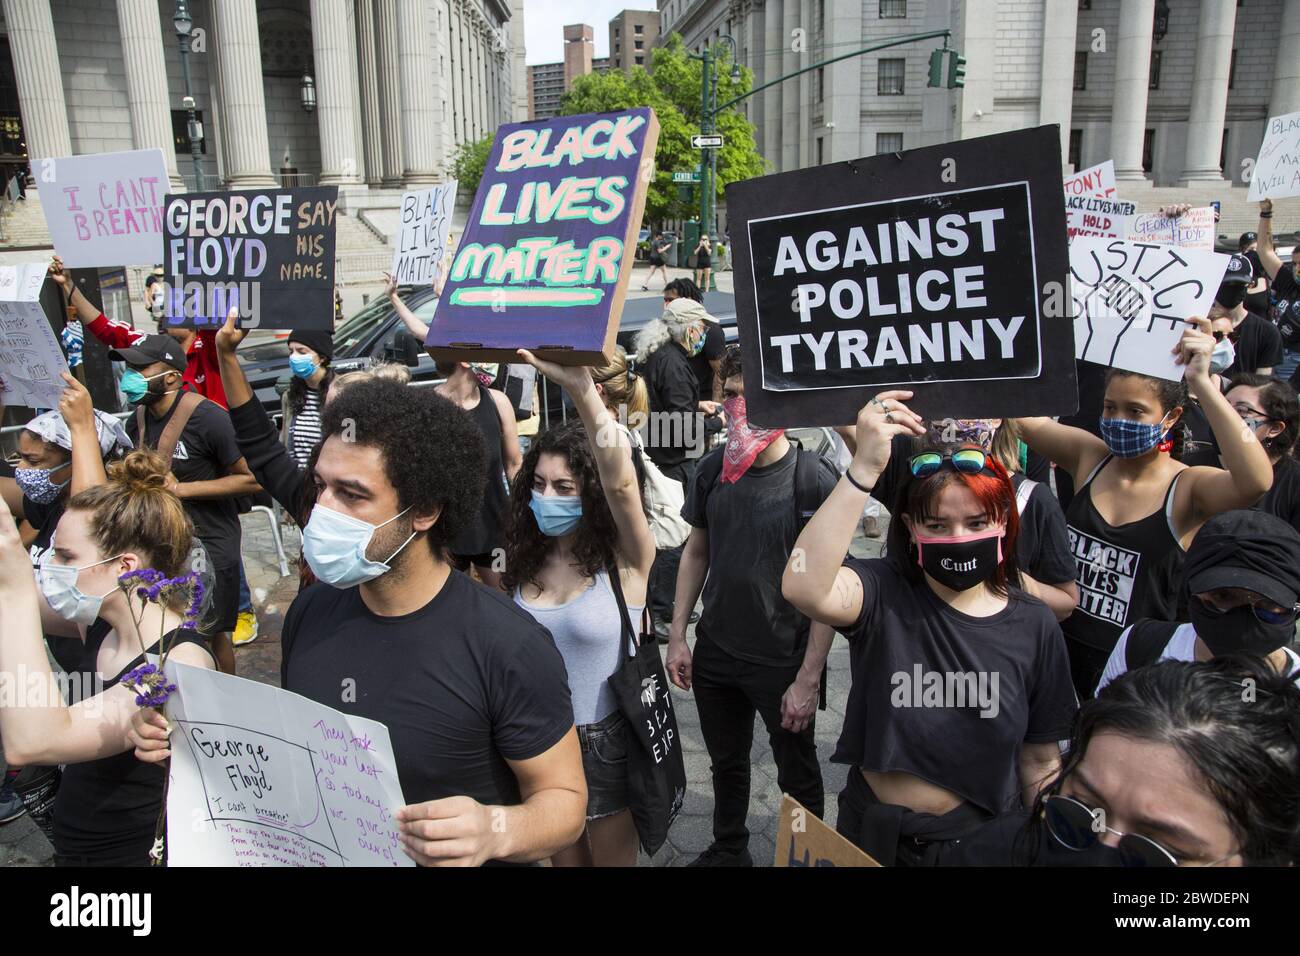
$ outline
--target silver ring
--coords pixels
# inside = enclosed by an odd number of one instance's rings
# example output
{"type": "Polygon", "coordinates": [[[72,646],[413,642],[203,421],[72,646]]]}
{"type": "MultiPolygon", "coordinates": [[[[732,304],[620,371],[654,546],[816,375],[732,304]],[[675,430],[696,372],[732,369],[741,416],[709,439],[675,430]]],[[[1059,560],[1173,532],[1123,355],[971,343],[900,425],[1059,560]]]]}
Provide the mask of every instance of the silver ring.
{"type": "Polygon", "coordinates": [[[872,402],[874,404],[881,410],[886,412],[889,410],[887,404],[883,401],[876,397],[873,397],[872,402]]]}
{"type": "Polygon", "coordinates": [[[889,424],[893,424],[894,422],[891,412],[886,412],[884,416],[884,420],[889,424]]]}

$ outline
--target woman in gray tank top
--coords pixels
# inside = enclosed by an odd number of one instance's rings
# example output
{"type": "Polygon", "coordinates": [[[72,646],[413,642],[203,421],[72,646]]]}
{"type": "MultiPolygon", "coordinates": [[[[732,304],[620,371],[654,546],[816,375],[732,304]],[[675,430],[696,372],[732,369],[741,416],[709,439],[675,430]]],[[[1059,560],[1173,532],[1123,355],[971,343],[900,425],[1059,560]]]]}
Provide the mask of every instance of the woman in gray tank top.
{"type": "Polygon", "coordinates": [[[628,437],[601,400],[588,369],[557,366],[520,349],[520,355],[568,393],[580,418],[538,435],[514,480],[506,529],[506,567],[502,582],[517,602],[550,631],[565,663],[588,787],[587,827],[577,844],[551,858],[556,866],[635,866],[638,838],[628,805],[626,754],[631,737],[607,681],[633,650],[624,639],[619,607],[609,576],[618,573],[632,628],[637,632],[656,549],[643,504],[628,437]]]}

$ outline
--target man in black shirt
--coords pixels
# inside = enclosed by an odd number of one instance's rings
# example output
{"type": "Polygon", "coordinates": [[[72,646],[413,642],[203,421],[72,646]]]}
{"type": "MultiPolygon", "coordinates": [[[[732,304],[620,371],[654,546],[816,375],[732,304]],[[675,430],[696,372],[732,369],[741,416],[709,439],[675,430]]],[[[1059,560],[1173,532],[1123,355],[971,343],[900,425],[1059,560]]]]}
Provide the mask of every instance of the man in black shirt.
{"type": "Polygon", "coordinates": [[[379,721],[389,729],[405,805],[396,813],[407,854],[421,865],[477,865],[491,861],[523,863],[542,859],[572,844],[583,831],[587,792],[563,661],[549,633],[504,594],[478,584],[448,564],[445,549],[478,511],[486,464],[482,434],[470,418],[443,397],[375,379],[354,385],[327,404],[322,421],[323,440],[312,477],[317,497],[303,533],[304,557],[320,582],[301,592],[288,610],[282,630],[282,687],[340,710],[379,721]]]}
{"type": "Polygon", "coordinates": [[[1277,329],[1268,319],[1247,310],[1244,300],[1252,279],[1252,268],[1248,259],[1240,254],[1229,257],[1228,267],[1208,314],[1211,322],[1224,316],[1231,320],[1236,359],[1224,372],[1230,380],[1235,373],[1246,372],[1268,375],[1283,360],[1281,336],[1277,329]]]}
{"type": "Polygon", "coordinates": [[[210,637],[217,666],[225,673],[235,673],[235,659],[231,636],[237,623],[241,553],[241,527],[236,499],[260,490],[240,452],[226,409],[188,389],[182,378],[188,363],[184,352],[171,336],[147,335],[133,345],[111,351],[112,358],[128,365],[121,387],[138,412],[126,422],[126,432],[135,444],[169,454],[159,443],[172,441],[170,457],[172,475],[167,487],[180,497],[194,525],[195,534],[206,550],[212,584],[210,609],[200,621],[200,629],[210,637]],[[168,427],[173,421],[184,422],[178,434],[168,427]]]}
{"type": "Polygon", "coordinates": [[[703,737],[712,763],[714,799],[713,844],[692,866],[751,866],[746,823],[750,792],[750,757],[756,711],[767,728],[781,788],[820,818],[824,805],[824,791],[814,738],[814,720],[823,670],[834,631],[799,614],[781,595],[781,576],[802,525],[797,508],[817,509],[839,478],[824,458],[811,461],[812,488],[802,490],[809,501],[800,503],[798,451],[780,431],[749,428],[745,419],[739,349],[730,349],[722,364],[729,432],[728,444],[704,457],[694,476],[682,514],[693,527],[681,559],[666,667],[670,679],[683,690],[694,689],[703,737]],[[705,603],[697,626],[694,655],[686,644],[685,626],[702,589],[705,603]]]}

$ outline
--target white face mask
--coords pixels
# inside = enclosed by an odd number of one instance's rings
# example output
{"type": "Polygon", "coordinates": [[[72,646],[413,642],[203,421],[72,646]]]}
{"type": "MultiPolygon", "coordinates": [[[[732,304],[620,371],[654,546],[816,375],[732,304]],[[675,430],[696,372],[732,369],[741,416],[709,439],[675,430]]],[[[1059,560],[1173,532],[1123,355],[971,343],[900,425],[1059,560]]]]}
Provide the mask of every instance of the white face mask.
{"type": "Polygon", "coordinates": [[[80,571],[114,561],[122,555],[117,555],[83,567],[53,564],[50,559],[53,553],[52,548],[42,556],[38,574],[40,588],[52,610],[65,619],[88,626],[98,618],[104,599],[116,591],[115,587],[101,596],[85,595],[76,585],[80,571]]]}
{"type": "Polygon", "coordinates": [[[1220,374],[1234,363],[1236,356],[1234,343],[1226,337],[1215,345],[1209,361],[1209,371],[1213,374],[1220,374]]]}
{"type": "Polygon", "coordinates": [[[415,536],[414,531],[398,549],[383,562],[372,561],[366,557],[367,548],[376,530],[396,520],[411,509],[407,509],[379,525],[373,525],[317,504],[313,509],[308,523],[302,533],[303,554],[312,571],[319,580],[341,589],[350,588],[377,578],[391,569],[389,564],[415,536]]]}

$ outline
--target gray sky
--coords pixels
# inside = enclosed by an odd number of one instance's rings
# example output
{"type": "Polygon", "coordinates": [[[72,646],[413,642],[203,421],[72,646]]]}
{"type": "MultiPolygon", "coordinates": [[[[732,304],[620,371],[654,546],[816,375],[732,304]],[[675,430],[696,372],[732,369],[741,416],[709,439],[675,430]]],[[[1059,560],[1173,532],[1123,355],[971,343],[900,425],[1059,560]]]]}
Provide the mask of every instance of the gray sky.
{"type": "Polygon", "coordinates": [[[526,61],[529,65],[563,61],[563,26],[582,22],[592,27],[594,35],[594,58],[606,57],[609,52],[608,21],[624,9],[657,10],[656,0],[524,0],[524,18],[526,61]]]}

